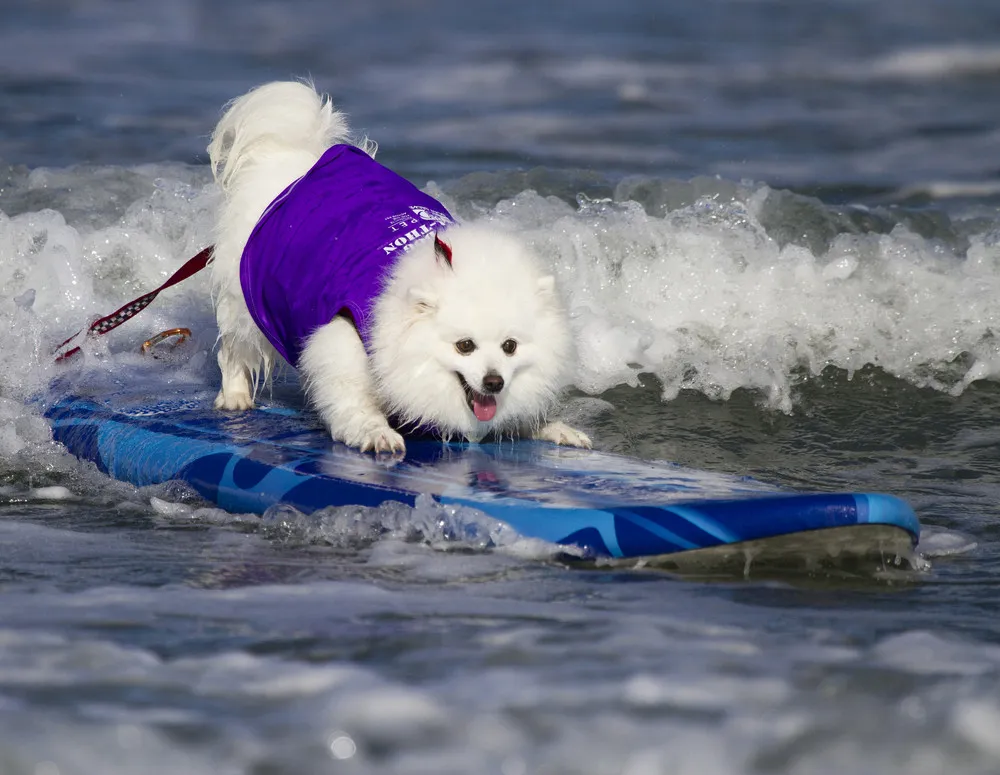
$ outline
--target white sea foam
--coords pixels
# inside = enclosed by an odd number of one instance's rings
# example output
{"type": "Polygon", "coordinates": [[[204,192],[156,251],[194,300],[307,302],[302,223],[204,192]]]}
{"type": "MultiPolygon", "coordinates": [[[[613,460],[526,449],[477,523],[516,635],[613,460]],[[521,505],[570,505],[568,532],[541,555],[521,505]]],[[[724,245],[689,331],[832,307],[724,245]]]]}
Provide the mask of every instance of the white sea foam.
{"type": "Polygon", "coordinates": [[[887,637],[874,647],[873,656],[882,665],[921,675],[956,676],[974,677],[995,674],[1000,670],[1000,647],[953,638],[926,631],[909,631],[900,634],[887,637]]]}
{"type": "Polygon", "coordinates": [[[952,723],[960,736],[993,757],[1000,758],[1000,739],[995,732],[1000,726],[1000,707],[994,699],[977,698],[975,699],[965,699],[958,702],[951,713],[952,723]]]}
{"type": "Polygon", "coordinates": [[[489,217],[526,233],[557,271],[573,312],[580,357],[579,387],[595,393],[621,383],[635,384],[641,372],[655,373],[662,381],[666,400],[689,388],[725,400],[739,387],[759,391],[773,408],[792,409],[795,386],[803,376],[817,376],[830,366],[852,373],[870,364],[917,385],[959,393],[974,380],[1000,377],[1000,358],[993,334],[1000,322],[994,299],[1000,290],[1000,250],[993,232],[973,234],[966,256],[957,254],[940,238],[926,238],[899,224],[886,233],[827,233],[824,244],[816,242],[816,232],[830,232],[817,203],[786,197],[765,187],[747,187],[730,195],[728,186],[720,181],[718,194],[708,194],[660,214],[627,199],[628,187],[621,187],[615,201],[585,201],[578,207],[528,191],[498,204],[489,217]],[[789,239],[774,227],[775,209],[795,230],[795,207],[801,210],[798,234],[789,239]],[[961,355],[971,362],[966,368],[953,365],[961,355]]]}
{"type": "MultiPolygon", "coordinates": [[[[832,367],[854,373],[871,364],[912,383],[960,395],[973,381],[1000,379],[1000,346],[993,332],[1000,329],[1000,240],[989,224],[970,229],[964,253],[946,223],[938,236],[923,236],[903,220],[872,212],[886,227],[868,233],[851,226],[853,215],[761,186],[706,179],[686,183],[629,178],[619,185],[612,199],[570,202],[572,182],[562,181],[563,198],[528,190],[486,206],[463,184],[429,188],[466,219],[486,218],[524,234],[556,272],[571,314],[580,358],[576,385],[592,394],[620,384],[636,384],[644,372],[662,380],[664,400],[690,389],[724,401],[738,388],[756,391],[769,406],[788,412],[794,408],[797,384],[832,367]]],[[[0,214],[0,321],[9,332],[0,345],[5,362],[19,365],[0,374],[0,399],[8,420],[0,437],[0,454],[15,455],[45,434],[35,411],[17,407],[58,372],[51,360],[51,347],[92,320],[160,283],[187,258],[209,242],[216,195],[205,171],[176,164],[135,168],[35,169],[0,201],[14,216],[0,214]]],[[[140,342],[156,331],[178,325],[194,327],[198,355],[183,374],[210,390],[214,377],[211,350],[216,334],[205,285],[196,279],[166,292],[135,320],[88,346],[90,364],[108,370],[109,380],[126,371],[140,342]]]]}
{"type": "Polygon", "coordinates": [[[957,531],[942,528],[926,526],[922,528],[917,553],[923,557],[930,558],[945,557],[968,553],[979,547],[979,542],[972,537],[957,531]]]}
{"type": "MultiPolygon", "coordinates": [[[[376,507],[360,506],[329,507],[306,515],[289,506],[282,505],[271,507],[262,517],[262,528],[265,535],[290,545],[320,544],[341,548],[363,548],[378,543],[368,561],[374,565],[425,565],[420,554],[406,545],[419,544],[434,550],[456,552],[492,552],[520,559],[543,559],[564,553],[574,554],[574,548],[522,536],[505,523],[468,506],[440,504],[427,494],[418,497],[413,507],[394,501],[388,501],[376,507]]],[[[428,572],[452,574],[465,572],[453,562],[441,565],[439,560],[431,560],[428,572]]]]}
{"type": "Polygon", "coordinates": [[[1000,71],[1000,46],[956,44],[905,48],[877,58],[871,64],[871,73],[876,77],[909,79],[935,79],[974,74],[989,75],[1000,71]]]}
{"type": "MultiPolygon", "coordinates": [[[[12,592],[0,601],[0,760],[13,775],[33,775],[38,762],[51,761],[64,773],[180,772],[321,771],[334,760],[348,761],[360,772],[528,772],[562,768],[583,772],[686,772],[713,775],[747,772],[749,761],[771,762],[775,769],[839,772],[843,763],[877,758],[880,772],[935,772],[923,759],[956,743],[972,745],[986,761],[998,754],[989,734],[998,712],[992,696],[999,664],[995,648],[957,637],[905,630],[867,646],[853,642],[864,627],[854,609],[840,612],[856,634],[805,625],[792,643],[761,615],[762,608],[664,580],[650,584],[578,583],[547,573],[544,593],[534,578],[487,584],[456,578],[414,585],[318,581],[220,590],[189,588],[99,588],[78,592],[12,592]],[[852,691],[847,688],[862,675],[867,686],[876,667],[897,674],[884,690],[852,691]],[[185,654],[142,645],[155,631],[157,644],[191,643],[185,654]],[[48,698],[46,705],[19,701],[36,693],[48,698]],[[896,706],[891,698],[901,681],[908,688],[896,706]],[[141,768],[143,754],[158,757],[155,766],[141,768]],[[203,654],[204,637],[215,646],[203,654]]],[[[782,615],[828,622],[833,611],[792,608],[782,615]]],[[[871,625],[886,624],[880,613],[862,613],[871,625]]]]}

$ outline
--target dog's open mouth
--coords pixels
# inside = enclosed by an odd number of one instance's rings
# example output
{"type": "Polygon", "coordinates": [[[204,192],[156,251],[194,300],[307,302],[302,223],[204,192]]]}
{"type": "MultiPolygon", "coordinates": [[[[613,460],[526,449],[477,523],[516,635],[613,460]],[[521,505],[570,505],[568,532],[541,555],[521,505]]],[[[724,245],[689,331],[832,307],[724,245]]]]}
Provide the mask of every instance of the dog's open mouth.
{"type": "Polygon", "coordinates": [[[456,375],[465,393],[467,402],[470,409],[478,420],[482,422],[486,422],[492,420],[496,413],[497,409],[497,404],[495,396],[480,393],[471,388],[471,387],[460,373],[456,372],[456,375]]]}

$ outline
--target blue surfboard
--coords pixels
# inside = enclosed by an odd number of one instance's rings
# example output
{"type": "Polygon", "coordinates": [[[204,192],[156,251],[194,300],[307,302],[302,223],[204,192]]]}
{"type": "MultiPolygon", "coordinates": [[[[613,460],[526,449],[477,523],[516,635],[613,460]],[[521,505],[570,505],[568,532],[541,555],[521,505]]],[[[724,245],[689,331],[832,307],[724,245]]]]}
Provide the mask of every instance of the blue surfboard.
{"type": "Polygon", "coordinates": [[[77,457],[91,461],[111,477],[142,486],[180,479],[212,503],[231,511],[261,513],[275,504],[287,504],[307,513],[326,507],[399,501],[411,505],[424,493],[441,503],[470,506],[510,525],[519,534],[573,547],[579,556],[616,562],[644,559],[675,567],[800,554],[806,545],[821,557],[874,556],[888,562],[909,556],[919,537],[919,521],[909,505],[894,496],[868,493],[790,493],[751,479],[532,441],[473,444],[410,440],[404,460],[382,461],[333,442],[312,414],[276,400],[246,413],[223,413],[212,408],[213,393],[196,386],[162,387],[154,394],[140,386],[115,391],[73,388],[44,402],[55,438],[77,457]]]}

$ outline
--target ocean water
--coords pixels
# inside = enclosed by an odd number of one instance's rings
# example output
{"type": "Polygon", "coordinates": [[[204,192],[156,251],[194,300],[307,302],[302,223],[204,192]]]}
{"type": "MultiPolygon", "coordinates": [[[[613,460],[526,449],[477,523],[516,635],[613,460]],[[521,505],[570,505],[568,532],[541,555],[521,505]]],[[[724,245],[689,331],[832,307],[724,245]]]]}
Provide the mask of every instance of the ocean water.
{"type": "MultiPolygon", "coordinates": [[[[8,0],[0,11],[0,528],[0,775],[318,775],[326,773],[664,773],[996,773],[1000,767],[1000,9],[994,0],[704,0],[698,3],[409,0],[170,0],[8,0]],[[83,325],[157,285],[209,241],[217,195],[206,166],[206,140],[224,102],[267,79],[312,77],[380,146],[379,159],[441,198],[463,219],[492,221],[523,233],[553,269],[572,314],[580,367],[561,412],[591,433],[598,448],[813,490],[877,490],[907,498],[925,525],[916,568],[704,579],[631,568],[567,568],[553,546],[516,540],[486,550],[472,532],[444,531],[434,505],[258,517],[213,510],[173,485],[139,489],[110,480],[61,450],[31,399],[57,372],[50,349],[83,325]]],[[[194,279],[164,294],[140,316],[89,348],[79,369],[127,385],[146,336],[182,324],[195,332],[174,378],[214,386],[214,323],[204,283],[194,279]]]]}

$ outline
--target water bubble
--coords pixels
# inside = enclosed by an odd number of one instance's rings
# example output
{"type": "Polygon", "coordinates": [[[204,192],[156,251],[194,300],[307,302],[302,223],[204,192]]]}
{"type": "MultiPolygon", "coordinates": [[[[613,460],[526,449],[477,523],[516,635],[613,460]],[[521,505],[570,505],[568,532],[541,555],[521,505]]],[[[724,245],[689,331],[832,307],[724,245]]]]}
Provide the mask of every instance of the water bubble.
{"type": "Polygon", "coordinates": [[[344,760],[352,758],[357,753],[357,746],[353,739],[345,733],[338,732],[332,735],[329,743],[329,747],[331,754],[335,759],[344,760]]]}

